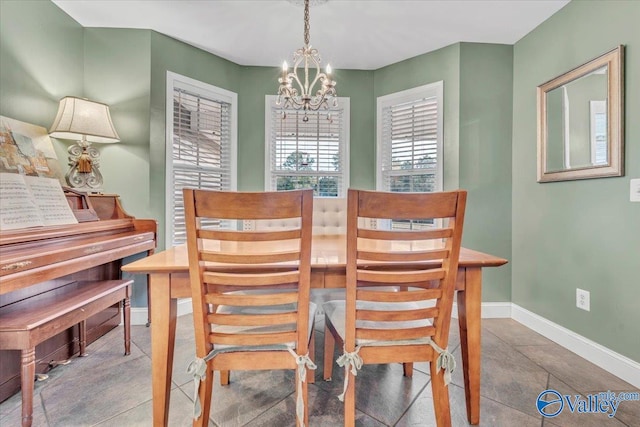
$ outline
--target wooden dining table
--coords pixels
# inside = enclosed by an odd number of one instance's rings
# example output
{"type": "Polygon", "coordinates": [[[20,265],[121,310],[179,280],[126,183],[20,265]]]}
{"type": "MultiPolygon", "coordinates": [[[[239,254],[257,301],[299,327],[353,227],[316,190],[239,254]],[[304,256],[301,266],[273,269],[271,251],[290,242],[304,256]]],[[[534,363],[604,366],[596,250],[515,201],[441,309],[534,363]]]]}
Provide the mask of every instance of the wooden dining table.
{"type": "MultiPolygon", "coordinates": [[[[188,259],[186,245],[179,245],[123,266],[123,272],[148,274],[151,328],[153,421],[153,426],[167,426],[175,340],[178,299],[191,297],[188,269],[188,259]]],[[[508,263],[506,259],[462,247],[460,257],[457,279],[457,307],[461,346],[465,395],[468,420],[472,424],[478,424],[480,416],[481,310],[482,268],[500,266],[508,263]]],[[[311,288],[344,288],[346,279],[346,239],[344,235],[314,236],[312,241],[311,288]]],[[[436,260],[428,262],[438,268],[439,264],[436,260]]]]}

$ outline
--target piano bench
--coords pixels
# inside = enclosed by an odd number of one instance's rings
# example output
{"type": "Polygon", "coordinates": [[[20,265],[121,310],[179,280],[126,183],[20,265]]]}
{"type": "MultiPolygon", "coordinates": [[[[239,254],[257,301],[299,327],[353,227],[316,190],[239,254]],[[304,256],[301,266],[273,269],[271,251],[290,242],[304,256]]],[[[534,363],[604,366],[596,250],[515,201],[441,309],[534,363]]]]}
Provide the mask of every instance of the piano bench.
{"type": "Polygon", "coordinates": [[[0,350],[21,350],[21,385],[22,407],[22,427],[31,426],[35,370],[35,346],[77,324],[80,326],[80,356],[86,355],[86,319],[122,301],[123,307],[125,355],[130,354],[130,302],[132,280],[98,280],[94,281],[77,281],[48,292],[0,308],[0,350]]]}

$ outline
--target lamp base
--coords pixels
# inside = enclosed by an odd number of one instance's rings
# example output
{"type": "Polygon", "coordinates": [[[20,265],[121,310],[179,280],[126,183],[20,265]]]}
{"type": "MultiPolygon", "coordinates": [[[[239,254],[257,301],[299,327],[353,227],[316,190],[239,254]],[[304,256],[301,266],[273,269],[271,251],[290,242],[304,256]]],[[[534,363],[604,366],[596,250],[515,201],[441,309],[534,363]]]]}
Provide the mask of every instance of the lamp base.
{"type": "Polygon", "coordinates": [[[86,141],[79,141],[68,148],[70,169],[65,176],[67,182],[70,187],[78,191],[89,193],[103,193],[103,178],[99,170],[100,153],[86,141]]]}

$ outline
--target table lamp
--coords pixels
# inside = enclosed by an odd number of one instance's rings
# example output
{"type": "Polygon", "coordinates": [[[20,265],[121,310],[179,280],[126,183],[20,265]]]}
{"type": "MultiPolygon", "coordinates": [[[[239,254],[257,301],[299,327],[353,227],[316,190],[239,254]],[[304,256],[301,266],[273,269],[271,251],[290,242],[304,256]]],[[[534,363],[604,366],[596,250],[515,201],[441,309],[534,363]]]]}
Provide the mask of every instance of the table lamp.
{"type": "Polygon", "coordinates": [[[73,139],[78,141],[68,148],[70,168],[65,177],[67,182],[71,188],[89,193],[102,193],[103,178],[99,170],[100,154],[98,150],[91,146],[91,142],[104,143],[114,143],[120,140],[112,122],[108,105],[82,98],[67,96],[60,100],[58,112],[49,132],[51,137],[62,139],[73,139]]]}

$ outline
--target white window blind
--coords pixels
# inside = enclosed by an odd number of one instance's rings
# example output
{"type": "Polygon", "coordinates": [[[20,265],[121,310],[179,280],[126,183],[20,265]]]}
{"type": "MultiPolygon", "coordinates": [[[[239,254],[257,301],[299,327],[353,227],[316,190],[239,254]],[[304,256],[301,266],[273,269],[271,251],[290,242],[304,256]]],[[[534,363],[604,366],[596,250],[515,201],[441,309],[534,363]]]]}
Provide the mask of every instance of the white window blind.
{"type": "Polygon", "coordinates": [[[441,115],[442,83],[438,83],[383,97],[378,99],[378,189],[387,191],[410,192],[429,192],[441,190],[442,136],[442,119],[441,115]]]}
{"type": "Polygon", "coordinates": [[[344,197],[348,179],[348,102],[341,98],[337,109],[308,112],[283,109],[275,105],[273,97],[267,97],[266,138],[266,170],[265,189],[270,190],[285,190],[307,188],[313,188],[315,196],[326,197],[344,197]]]}
{"type": "MultiPolygon", "coordinates": [[[[442,180],[443,124],[442,111],[443,85],[441,81],[435,83],[380,97],[377,102],[377,146],[378,150],[377,171],[377,188],[382,191],[403,192],[433,192],[442,190],[442,180]]],[[[396,228],[405,228],[431,224],[421,224],[411,221],[393,221],[392,226],[396,228]]]]}
{"type": "Polygon", "coordinates": [[[171,222],[170,233],[167,240],[175,245],[186,242],[186,235],[182,189],[186,187],[216,190],[230,190],[235,188],[235,152],[233,120],[234,109],[233,100],[218,96],[215,91],[203,90],[197,86],[178,84],[173,86],[171,103],[172,107],[170,143],[167,153],[170,157],[170,165],[167,169],[168,179],[168,191],[172,191],[168,201],[170,205],[167,214],[167,222],[171,222]]]}

